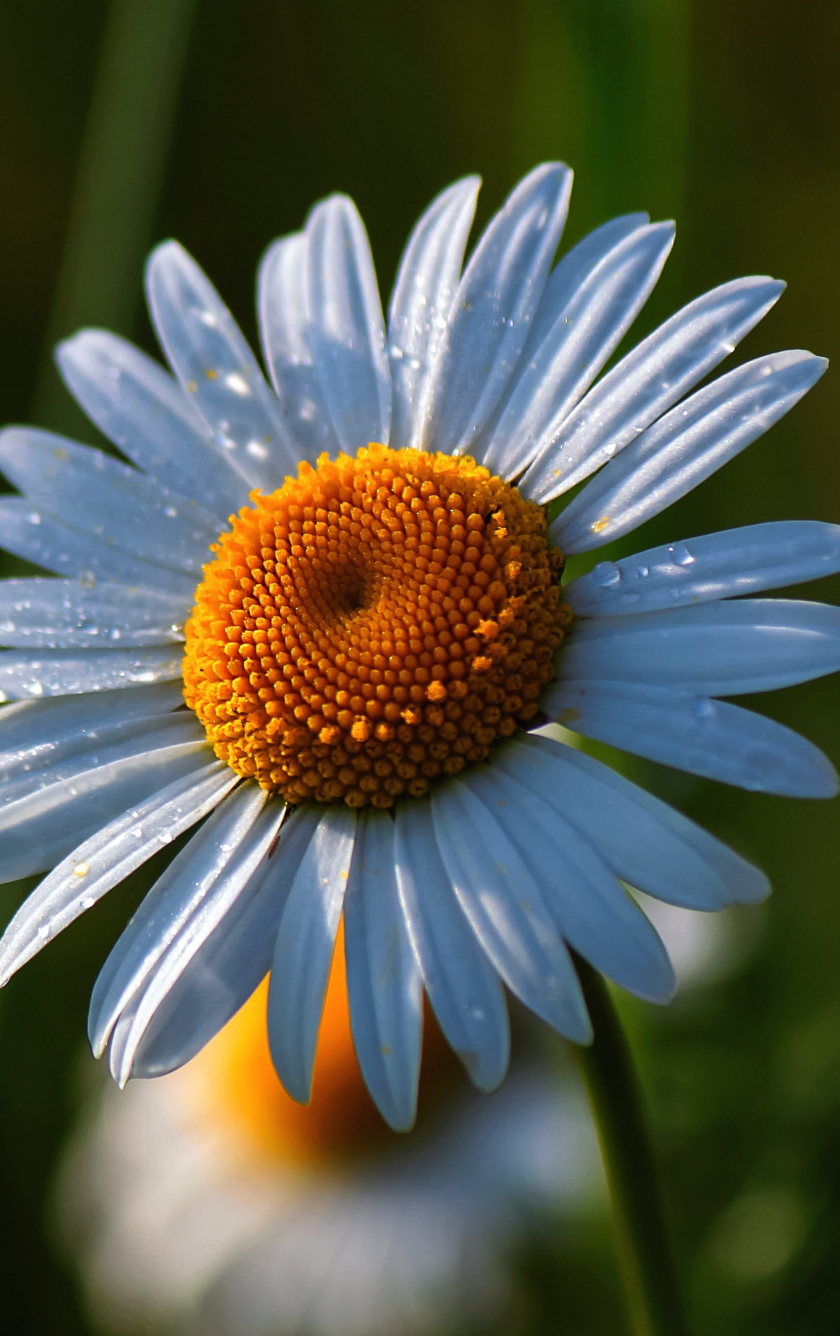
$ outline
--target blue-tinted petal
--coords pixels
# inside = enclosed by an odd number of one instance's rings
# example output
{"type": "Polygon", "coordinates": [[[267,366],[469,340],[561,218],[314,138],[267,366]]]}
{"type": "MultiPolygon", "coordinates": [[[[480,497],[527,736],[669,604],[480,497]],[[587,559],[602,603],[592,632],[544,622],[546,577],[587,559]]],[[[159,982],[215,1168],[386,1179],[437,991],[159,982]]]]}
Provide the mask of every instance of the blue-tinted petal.
{"type": "Polygon", "coordinates": [[[421,413],[426,387],[458,285],[465,248],[474,213],[480,178],[468,177],[455,183],[437,197],[420,218],[409,238],[398,272],[390,305],[388,334],[393,396],[393,415],[390,444],[397,449],[415,444],[422,425],[421,413]]]}
{"type": "Polygon", "coordinates": [[[827,361],[799,350],[773,354],[742,365],[680,403],[633,442],[581,492],[551,526],[551,539],[569,554],[593,549],[629,532],[682,497],[753,442],[786,414],[825,372],[827,361]]]}
{"type": "Polygon", "coordinates": [[[34,504],[72,527],[89,530],[97,540],[154,564],[165,565],[200,577],[201,567],[209,558],[209,548],[219,535],[218,521],[194,502],[178,494],[165,491],[137,470],[98,451],[50,433],[27,428],[8,428],[0,434],[0,467],[12,483],[34,504]]]}
{"type": "Polygon", "coordinates": [[[432,798],[434,825],[441,857],[460,904],[486,954],[510,989],[530,1008],[566,1036],[580,1042],[589,1042],[591,1030],[577,977],[542,890],[534,880],[511,841],[484,804],[462,780],[455,780],[434,788],[432,798]]]}
{"type": "Polygon", "coordinates": [[[718,909],[734,902],[756,902],[766,897],[771,887],[762,873],[703,829],[606,766],[572,748],[545,737],[530,735],[497,749],[493,764],[516,778],[578,828],[618,877],[662,900],[696,909],[718,909]]]}
{"type": "Polygon", "coordinates": [[[554,440],[547,444],[521,481],[525,496],[544,503],[568,490],[624,448],[725,357],[774,304],[785,285],[765,277],[747,277],[720,286],[684,307],[632,350],[592,388],[569,417],[554,440]]]}
{"type": "Polygon", "coordinates": [[[179,385],[163,368],[128,342],[104,330],[85,329],[57,346],[56,358],[63,380],[89,417],[140,469],[166,487],[194,499],[225,523],[230,513],[248,502],[248,487],[218,446],[209,429],[179,385]]]}
{"type": "MultiPolygon", "coordinates": [[[[240,896],[251,898],[253,885],[265,875],[267,855],[277,837],[283,814],[281,804],[271,804],[262,811],[212,884],[206,886],[202,897],[196,897],[191,912],[183,914],[179,925],[168,933],[164,950],[159,954],[157,941],[152,943],[145,969],[138,962],[135,985],[115,1021],[109,1043],[108,1063],[112,1076],[122,1088],[131,1077],[140,1075],[145,1063],[138,1069],[136,1061],[148,1037],[153,1048],[158,1025],[168,1016],[170,996],[210,938],[230,914],[240,896]]],[[[160,915],[163,919],[177,897],[172,887],[169,906],[161,904],[160,915]]]]}
{"type": "Polygon", "coordinates": [[[563,680],[636,682],[672,687],[683,692],[722,696],[776,689],[817,678],[840,669],[840,608],[819,603],[780,599],[749,599],[718,602],[660,612],[580,622],[564,644],[558,660],[558,674],[563,680]]]}
{"type": "MultiPolygon", "coordinates": [[[[266,794],[255,784],[241,784],[229,794],[195,835],[184,846],[144,898],[111,951],[92,991],[87,1029],[94,1054],[100,1056],[126,1003],[156,970],[170,946],[178,940],[199,911],[214,907],[229,871],[240,866],[242,851],[250,848],[250,836],[258,829],[257,822],[266,802],[266,794]]],[[[277,804],[276,819],[282,818],[282,808],[277,804]]]]}
{"type": "Polygon", "coordinates": [[[17,648],[58,648],[114,646],[115,641],[126,647],[183,642],[183,623],[190,611],[190,600],[158,591],[111,583],[92,586],[87,583],[49,578],[0,580],[0,644],[17,648]]]}
{"type": "Polygon", "coordinates": [[[412,945],[419,963],[430,1002],[446,1039],[458,1054],[478,1089],[493,1090],[502,1082],[508,1065],[510,1042],[506,1004],[499,979],[482,950],[457,901],[438,850],[428,799],[400,803],[396,810],[395,856],[397,885],[412,945]]]}
{"type": "Polygon", "coordinates": [[[299,455],[282,419],[279,408],[242,333],[211,283],[188,253],[175,241],[166,241],[152,252],[146,270],[147,297],[154,326],[170,363],[188,395],[212,431],[217,444],[249,486],[270,492],[282,484],[284,476],[295,472],[299,455]]]}
{"type": "MultiPolygon", "coordinates": [[[[0,984],[4,982],[61,930],[137,868],[210,812],[240,780],[221,761],[206,762],[206,755],[197,754],[191,768],[169,783],[164,776],[151,796],[135,804],[76,847],[33,891],[6,930],[0,955],[0,984]]],[[[99,812],[100,822],[108,814],[99,812]]]]}
{"type": "Polygon", "coordinates": [[[124,650],[44,650],[37,653],[10,650],[0,652],[0,701],[37,698],[101,691],[166,681],[181,678],[183,651],[177,646],[155,647],[124,650]]]}
{"type": "Polygon", "coordinates": [[[254,886],[264,876],[268,850],[276,839],[282,815],[279,805],[272,805],[260,814],[214,883],[205,886],[204,895],[173,931],[160,955],[153,947],[146,970],[138,967],[135,987],[128,995],[113,1024],[108,1044],[108,1064],[112,1077],[122,1089],[130,1078],[147,1074],[150,1069],[148,1054],[153,1051],[161,1026],[166,1026],[172,992],[195,963],[208,941],[235,911],[239,897],[251,900],[254,886]],[[140,1058],[141,1049],[146,1049],[146,1059],[140,1058]]]}
{"type": "Polygon", "coordinates": [[[107,693],[95,693],[24,701],[8,705],[0,711],[0,780],[4,781],[19,774],[28,774],[92,748],[129,735],[130,729],[156,719],[167,723],[166,717],[184,704],[181,684],[168,682],[107,693]]]}
{"type": "Polygon", "coordinates": [[[543,164],[522,180],[483,233],[461,279],[429,386],[420,441],[424,448],[452,453],[468,452],[499,402],[523,348],[566,217],[573,174],[562,164],[543,164]]]}
{"type": "Polygon", "coordinates": [[[814,521],[778,521],[722,531],[646,550],[614,562],[602,562],[586,575],[569,582],[564,588],[564,597],[579,617],[605,617],[655,611],[748,594],[821,578],[840,571],[840,526],[814,521]]]}
{"type": "Polygon", "coordinates": [[[345,949],[352,1032],[359,1065],[372,1096],[386,1121],[397,1130],[407,1130],[414,1122],[419,1071],[422,1022],[422,988],[419,969],[410,944],[396,885],[394,866],[394,824],[389,814],[368,808],[358,817],[358,830],[345,906],[345,949]]]}
{"type": "MultiPolygon", "coordinates": [[[[7,882],[53,867],[118,814],[157,794],[162,788],[199,770],[207,763],[208,746],[191,731],[175,724],[76,757],[3,786],[3,804],[0,808],[0,833],[4,840],[0,856],[0,881],[7,882]]],[[[38,951],[59,928],[39,920],[38,951]]],[[[81,858],[76,882],[84,899],[88,894],[86,864],[81,858]]],[[[18,953],[10,937],[2,955],[18,953]]]]}
{"type": "Polygon", "coordinates": [[[506,833],[541,890],[565,940],[599,970],[632,993],[653,1001],[664,1002],[674,994],[675,976],[664,947],[648,920],[618,883],[596,851],[568,821],[510,775],[485,765],[469,770],[464,781],[482,799],[506,833]]]}
{"type": "Polygon", "coordinates": [[[309,241],[303,232],[279,239],[269,247],[261,263],[258,278],[258,304],[262,337],[266,358],[285,422],[302,456],[314,464],[321,452],[337,453],[338,444],[324,397],[309,337],[309,241]]]}
{"type": "Polygon", "coordinates": [[[564,420],[602,368],[647,299],[658,278],[673,244],[674,225],[665,223],[639,228],[623,238],[586,270],[572,251],[550,277],[512,388],[480,460],[492,471],[504,477],[514,477],[557,435],[564,420]],[[573,287],[563,267],[568,264],[578,280],[573,287]],[[554,319],[546,330],[548,310],[554,319]]]}
{"type": "Polygon", "coordinates": [[[322,391],[339,445],[351,455],[368,442],[389,443],[391,409],[391,385],[380,299],[370,248],[364,225],[351,199],[336,194],[315,207],[307,223],[309,339],[318,371],[322,391]]]}
{"type": "Polygon", "coordinates": [[[336,937],[353,854],[356,825],[356,814],[347,808],[316,809],[302,814],[314,829],[293,881],[280,922],[272,959],[268,1006],[268,1031],[272,1059],[280,1080],[293,1098],[304,1104],[309,1102],[317,1038],[336,937]]]}
{"type": "MultiPolygon", "coordinates": [[[[259,866],[210,935],[201,944],[154,1013],[139,1044],[132,1065],[132,1077],[153,1077],[172,1071],[191,1059],[227,1022],[248,999],[269,970],[277,928],[295,874],[318,816],[311,809],[287,816],[259,866]]],[[[133,998],[129,1010],[135,1011],[133,998]]]]}
{"type": "Polygon", "coordinates": [[[156,565],[116,549],[86,533],[80,532],[55,519],[30,501],[21,497],[7,496],[0,499],[0,531],[4,548],[15,555],[58,574],[84,580],[132,584],[192,598],[197,576],[156,565]]]}
{"type": "Polygon", "coordinates": [[[549,688],[541,703],[544,710],[566,727],[584,735],[676,768],[751,790],[807,798],[829,798],[838,792],[838,781],[833,765],[817,747],[791,730],[771,720],[731,704],[678,692],[667,688],[608,682],[565,682],[549,688]]]}

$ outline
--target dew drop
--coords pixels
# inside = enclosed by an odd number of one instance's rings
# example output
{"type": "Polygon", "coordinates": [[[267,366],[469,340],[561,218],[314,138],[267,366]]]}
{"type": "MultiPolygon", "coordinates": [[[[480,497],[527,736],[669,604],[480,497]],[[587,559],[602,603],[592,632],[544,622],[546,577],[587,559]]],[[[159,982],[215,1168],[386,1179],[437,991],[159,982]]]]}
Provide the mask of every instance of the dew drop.
{"type": "Polygon", "coordinates": [[[45,924],[38,928],[38,936],[40,939],[45,941],[49,938],[51,931],[50,925],[45,924]]]}
{"type": "Polygon", "coordinates": [[[606,561],[597,564],[592,571],[592,581],[598,588],[606,588],[613,587],[619,584],[621,580],[621,571],[615,563],[606,561]]]}
{"type": "Polygon", "coordinates": [[[649,567],[643,564],[636,567],[636,573],[638,577],[644,579],[648,577],[650,573],[649,567]]]}
{"type": "Polygon", "coordinates": [[[674,564],[683,567],[688,566],[694,563],[695,559],[684,544],[676,544],[668,548],[668,552],[674,564]]]}
{"type": "Polygon", "coordinates": [[[715,717],[715,706],[713,701],[707,698],[700,697],[696,699],[692,705],[691,711],[694,718],[700,721],[711,719],[715,717]]]}

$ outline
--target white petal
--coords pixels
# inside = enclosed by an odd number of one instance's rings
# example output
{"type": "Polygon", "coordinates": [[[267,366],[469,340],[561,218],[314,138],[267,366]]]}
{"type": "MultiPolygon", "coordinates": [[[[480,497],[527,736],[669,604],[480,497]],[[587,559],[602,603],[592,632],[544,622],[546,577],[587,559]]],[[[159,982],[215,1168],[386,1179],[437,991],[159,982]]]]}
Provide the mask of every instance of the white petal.
{"type": "Polygon", "coordinates": [[[215,930],[224,923],[240,896],[249,896],[254,882],[265,876],[265,861],[283,815],[273,803],[270,809],[262,812],[229,861],[224,871],[207,890],[204,902],[188,917],[175,934],[162,955],[145,974],[121,1012],[112,1032],[108,1055],[109,1069],[117,1084],[124,1087],[128,1080],[144,1074],[145,1064],[140,1053],[154,1044],[159,1024],[165,1024],[170,996],[215,930]]]}
{"type": "Polygon", "coordinates": [[[196,576],[145,561],[134,555],[119,550],[56,519],[23,497],[7,496],[0,499],[0,531],[4,548],[15,555],[60,575],[73,577],[88,583],[99,581],[132,584],[169,593],[191,601],[196,585],[196,576]]]}
{"type": "Polygon", "coordinates": [[[778,723],[731,704],[655,686],[607,682],[563,683],[548,688],[541,702],[542,708],[566,727],[616,747],[683,770],[750,790],[796,797],[829,798],[838,794],[838,776],[826,756],[806,739],[778,723]]]}
{"type": "Polygon", "coordinates": [[[393,395],[393,417],[390,444],[396,449],[414,445],[422,426],[421,412],[428,381],[458,286],[466,243],[474,215],[480,177],[466,177],[442,192],[422,215],[410,236],[399,267],[390,306],[388,335],[393,395]]]}
{"type": "Polygon", "coordinates": [[[577,977],[543,894],[517,852],[490,812],[462,780],[436,786],[432,794],[432,808],[439,849],[457,898],[485,952],[507,985],[525,1004],[562,1033],[578,1042],[589,1042],[591,1030],[577,977]]]}
{"type": "Polygon", "coordinates": [[[268,1031],[272,1059],[281,1081],[291,1096],[303,1104],[309,1102],[317,1038],[353,852],[356,827],[356,815],[348,808],[311,808],[297,818],[306,821],[311,837],[297,869],[278,929],[272,961],[268,1005],[268,1031]]]}
{"type": "Polygon", "coordinates": [[[215,442],[210,430],[178,383],[155,362],[134,346],[108,331],[86,328],[58,345],[55,356],[63,379],[88,416],[136,465],[162,485],[195,500],[220,519],[222,527],[231,512],[248,503],[248,486],[215,442]]]}
{"type": "Polygon", "coordinates": [[[78,581],[36,578],[0,581],[0,644],[17,648],[64,648],[112,645],[118,642],[127,647],[183,642],[183,626],[191,605],[189,600],[151,590],[111,583],[92,586],[78,581]]]}
{"type": "Polygon", "coordinates": [[[665,1002],[673,996],[676,980],[666,952],[654,929],[607,868],[595,849],[556,811],[506,773],[490,766],[477,766],[466,773],[465,782],[479,796],[503,828],[542,891],[564,939],[592,965],[632,993],[652,1001],[665,1002]]]}
{"type": "Polygon", "coordinates": [[[478,1088],[489,1091],[501,1084],[507,1069],[510,1045],[508,1017],[503,990],[460,907],[438,851],[429,801],[417,799],[397,805],[395,824],[395,852],[397,885],[411,940],[433,1010],[445,1036],[478,1088]]]}
{"type": "Polygon", "coordinates": [[[481,462],[493,472],[509,478],[518,474],[557,434],[565,418],[595,378],[643,306],[659,276],[673,244],[674,224],[666,223],[642,227],[619,239],[613,248],[585,269],[573,250],[551,274],[512,387],[486,448],[481,451],[481,462]]]}
{"type": "Polygon", "coordinates": [[[351,455],[368,442],[389,443],[391,407],[391,387],[380,298],[367,235],[355,205],[347,196],[334,195],[315,207],[307,223],[310,327],[309,339],[318,370],[322,390],[339,444],[351,455]]]}
{"type": "Polygon", "coordinates": [[[258,278],[258,302],[261,332],[267,361],[284,419],[302,457],[314,464],[321,452],[337,453],[338,444],[323,394],[309,336],[309,241],[303,232],[279,239],[270,246],[261,263],[258,278]]]}
{"type": "MultiPolygon", "coordinates": [[[[0,713],[0,781],[21,777],[82,752],[133,736],[138,728],[157,727],[170,721],[168,717],[184,704],[180,684],[164,683],[118,691],[24,701],[7,705],[0,713]]],[[[172,721],[180,722],[181,715],[174,715],[172,721]]]]}
{"type": "Polygon", "coordinates": [[[157,247],[150,256],[146,273],[147,297],[155,329],[168,358],[181,383],[214,434],[218,446],[249,485],[270,492],[282,484],[284,476],[295,472],[299,455],[285,427],[278,406],[243,335],[219,295],[193,259],[176,241],[168,241],[157,247]]]}
{"type": "Polygon", "coordinates": [[[765,277],[749,277],[729,282],[699,297],[669,319],[628,354],[594,386],[531,465],[521,482],[522,494],[543,504],[571,488],[624,448],[724,358],[777,301],[785,285],[765,277]]]}
{"type": "Polygon", "coordinates": [[[461,279],[429,383],[427,400],[423,408],[423,432],[418,441],[424,448],[449,454],[469,452],[502,397],[520,355],[541,296],[567,213],[573,175],[563,164],[548,163],[532,171],[519,184],[483,233],[461,279]]]}
{"type": "Polygon", "coordinates": [[[195,503],[176,493],[165,491],[137,470],[98,451],[47,432],[26,428],[8,428],[0,434],[0,466],[11,482],[23,492],[36,509],[41,509],[73,528],[89,532],[96,540],[150,562],[199,576],[203,563],[209,559],[209,546],[219,537],[218,521],[195,503]]]}
{"type": "Polygon", "coordinates": [[[724,696],[779,689],[840,670],[840,608],[822,603],[783,599],[746,599],[735,601],[719,601],[663,611],[585,621],[576,625],[557,660],[560,680],[633,682],[674,688],[679,691],[706,696],[724,696]]]}
{"type": "Polygon", "coordinates": [[[758,438],[791,409],[824,373],[828,362],[803,351],[788,351],[765,356],[737,368],[683,401],[656,422],[593,479],[550,527],[550,538],[566,552],[573,553],[594,549],[631,531],[681,498],[758,438]]]}
{"type": "Polygon", "coordinates": [[[4,983],[48,942],[136,868],[212,809],[239,780],[222,762],[202,763],[204,757],[197,757],[198,765],[167,784],[164,780],[154,794],[135,805],[80,844],[37,886],[12,919],[0,944],[0,983],[4,983]]]}
{"type": "Polygon", "coordinates": [[[181,678],[182,651],[175,647],[154,647],[146,649],[82,651],[44,650],[33,656],[30,652],[0,651],[0,701],[57,696],[107,690],[166,681],[181,678]]]}
{"type": "Polygon", "coordinates": [[[100,1057],[123,1007],[149,975],[196,909],[201,906],[235,859],[266,804],[266,795],[256,784],[246,783],[234,787],[216,807],[209,819],[186,843],[144,897],[109,954],[94,987],[89,1008],[88,1031],[94,1056],[100,1057]]]}
{"type": "Polygon", "coordinates": [[[605,617],[653,611],[744,595],[821,578],[840,572],[840,526],[814,521],[782,521],[754,525],[701,536],[647,550],[614,562],[601,562],[588,574],[564,585],[563,596],[578,617],[605,617]]]}
{"type": "MultiPolygon", "coordinates": [[[[305,810],[285,819],[257,869],[210,933],[200,941],[182,971],[176,976],[144,1032],[131,1066],[132,1077],[155,1077],[174,1070],[190,1060],[214,1036],[241,1007],[268,973],[279,920],[312,828],[311,812],[305,810]]],[[[127,1010],[135,1015],[138,996],[132,999],[127,1010]]],[[[266,811],[264,820],[271,819],[271,811],[266,811]]]]}
{"type": "Polygon", "coordinates": [[[422,1023],[422,988],[419,970],[409,941],[394,874],[394,823],[389,813],[368,808],[359,814],[355,847],[345,903],[345,947],[351,1026],[359,1065],[372,1096],[386,1121],[397,1130],[408,1130],[415,1120],[422,1023]]]}
{"type": "Polygon", "coordinates": [[[599,762],[570,747],[542,736],[529,735],[497,749],[493,763],[516,778],[576,826],[619,878],[659,899],[697,909],[718,909],[732,903],[762,901],[770,892],[769,882],[759,870],[687,818],[599,762]]]}

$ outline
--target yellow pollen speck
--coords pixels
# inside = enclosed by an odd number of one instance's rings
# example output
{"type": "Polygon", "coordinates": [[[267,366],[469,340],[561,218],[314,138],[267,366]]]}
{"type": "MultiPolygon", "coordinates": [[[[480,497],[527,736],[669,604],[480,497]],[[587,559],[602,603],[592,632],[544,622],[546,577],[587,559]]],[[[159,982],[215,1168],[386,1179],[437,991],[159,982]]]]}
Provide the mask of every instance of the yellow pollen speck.
{"type": "Polygon", "coordinates": [[[255,493],[214,548],[186,630],[184,693],[220,759],[291,803],[343,801],[351,807],[390,807],[400,796],[422,796],[433,781],[486,758],[493,744],[533,718],[570,614],[558,588],[563,556],[547,545],[544,511],[470,459],[370,445],[356,453],[299,465],[299,475],[268,497],[255,493]]]}
{"type": "Polygon", "coordinates": [[[579,711],[572,707],[565,707],[557,717],[557,722],[562,725],[567,725],[572,723],[581,718],[579,711]]]}
{"type": "Polygon", "coordinates": [[[73,874],[75,877],[82,878],[88,874],[90,870],[89,864],[85,863],[79,863],[73,869],[73,874]]]}
{"type": "Polygon", "coordinates": [[[607,527],[610,521],[610,516],[605,516],[600,519],[591,525],[592,532],[599,533],[607,527]]]}

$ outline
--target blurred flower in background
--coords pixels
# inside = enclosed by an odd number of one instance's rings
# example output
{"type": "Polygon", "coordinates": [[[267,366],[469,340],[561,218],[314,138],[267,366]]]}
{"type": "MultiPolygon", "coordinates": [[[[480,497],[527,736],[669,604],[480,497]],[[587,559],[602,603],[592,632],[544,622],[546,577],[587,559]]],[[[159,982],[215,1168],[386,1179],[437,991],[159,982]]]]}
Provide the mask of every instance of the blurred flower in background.
{"type": "MultiPolygon", "coordinates": [[[[441,1035],[427,1020],[418,1127],[409,1140],[392,1132],[380,1118],[364,1085],[353,1051],[341,940],[329,982],[309,1107],[292,1102],[274,1074],[265,1031],[266,988],[261,988],[219,1035],[188,1066],[155,1081],[132,1081],[122,1094],[94,1075],[85,1115],[65,1158],[56,1195],[64,1247],[81,1268],[90,1309],[101,1331],[130,1335],[174,1327],[206,1336],[393,1336],[473,1329],[477,1322],[515,1320],[519,1282],[510,1254],[535,1217],[577,1219],[605,1207],[602,1173],[589,1114],[571,1069],[533,1046],[497,1094],[485,1097],[467,1087],[441,1035]]],[[[733,916],[660,906],[653,911],[684,991],[718,978],[744,957],[733,916]]]]}
{"type": "Polygon", "coordinates": [[[575,1205],[598,1179],[597,1150],[580,1093],[568,1087],[561,1097],[546,1065],[520,1066],[498,1096],[487,1100],[466,1087],[438,1031],[427,1028],[419,1127],[409,1140],[394,1134],[380,1118],[362,1080],[353,1051],[342,949],[333,965],[316,1061],[312,1102],[307,1108],[290,1100],[273,1071],[266,1037],[264,986],[194,1061],[167,1078],[132,1082],[121,1096],[111,1086],[95,1096],[93,1115],[70,1152],[61,1190],[65,1234],[80,1253],[92,1310],[106,1329],[130,1333],[175,1320],[208,1336],[256,1336],[307,1331],[320,1336],[386,1336],[456,1329],[503,1312],[513,1293],[504,1253],[524,1210],[575,1205]]]}

